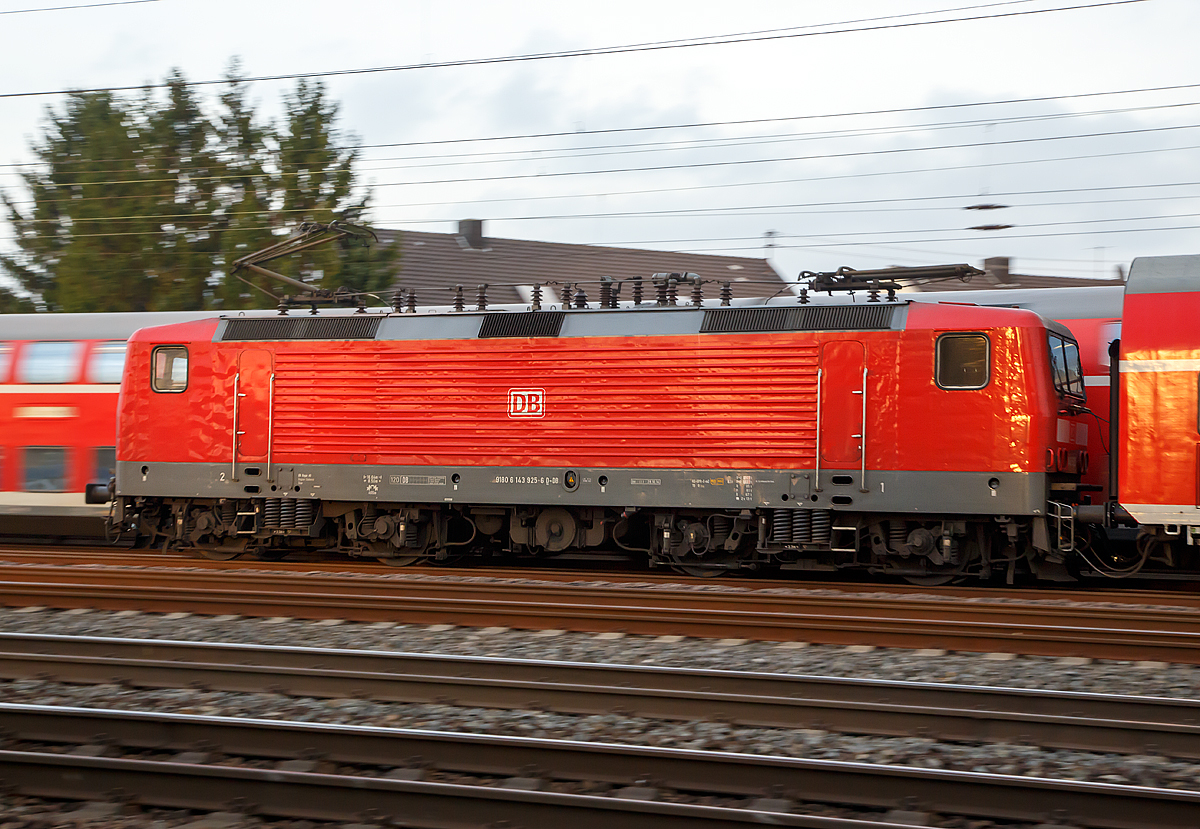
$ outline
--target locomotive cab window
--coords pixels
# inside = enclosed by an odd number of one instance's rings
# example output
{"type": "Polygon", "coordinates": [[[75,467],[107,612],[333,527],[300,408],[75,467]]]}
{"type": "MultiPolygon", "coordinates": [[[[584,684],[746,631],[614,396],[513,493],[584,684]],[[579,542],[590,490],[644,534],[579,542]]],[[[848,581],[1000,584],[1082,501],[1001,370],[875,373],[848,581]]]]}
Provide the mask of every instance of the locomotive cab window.
{"type": "Polygon", "coordinates": [[[1054,386],[1060,398],[1072,398],[1082,401],[1086,399],[1081,362],[1077,343],[1061,335],[1051,332],[1048,336],[1054,386]]]}
{"type": "Polygon", "coordinates": [[[939,388],[956,390],[969,389],[981,389],[988,385],[990,378],[990,342],[986,334],[945,334],[938,338],[936,349],[936,381],[939,388]]]}
{"type": "Polygon", "coordinates": [[[155,392],[177,393],[186,390],[188,382],[188,352],[185,346],[161,346],[154,349],[152,357],[152,387],[155,392]]]}

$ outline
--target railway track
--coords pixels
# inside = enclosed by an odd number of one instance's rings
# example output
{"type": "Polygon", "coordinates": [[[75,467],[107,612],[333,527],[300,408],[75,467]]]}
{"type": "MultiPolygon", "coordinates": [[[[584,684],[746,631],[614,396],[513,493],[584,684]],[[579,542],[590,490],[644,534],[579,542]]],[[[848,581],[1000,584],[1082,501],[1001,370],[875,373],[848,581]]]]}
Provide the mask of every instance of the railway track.
{"type": "Polygon", "coordinates": [[[616,584],[684,584],[727,589],[763,590],[797,588],[844,592],[947,597],[992,601],[1051,601],[1184,607],[1200,609],[1200,593],[1184,582],[1172,584],[1169,589],[1130,588],[1124,580],[1115,586],[1077,585],[1056,588],[1043,585],[1019,587],[952,585],[948,586],[917,586],[892,583],[848,581],[835,578],[814,579],[787,572],[767,579],[738,574],[716,580],[628,566],[614,567],[612,562],[589,562],[569,564],[552,561],[540,566],[528,564],[516,565],[412,566],[399,570],[376,562],[334,557],[307,558],[267,561],[252,558],[218,561],[180,554],[143,550],[114,550],[109,547],[79,547],[35,548],[0,544],[0,562],[54,566],[96,566],[200,569],[216,571],[263,571],[301,573],[345,573],[390,577],[401,575],[438,578],[455,577],[577,582],[594,579],[616,584]]]}
{"type": "Polygon", "coordinates": [[[815,729],[845,733],[899,736],[919,735],[948,742],[1009,742],[1096,752],[1145,753],[1200,760],[1200,701],[777,674],[383,652],[0,633],[0,677],[155,688],[205,688],[214,691],[256,693],[266,689],[291,696],[359,698],[404,703],[441,703],[469,707],[543,710],[574,714],[620,713],[655,719],[722,721],[741,725],[815,729]]]}
{"type": "Polygon", "coordinates": [[[149,612],[187,612],[312,619],[336,618],[359,622],[398,621],[409,623],[623,632],[652,635],[679,634],[709,638],[729,638],[989,652],[1189,663],[1200,663],[1200,634],[1195,610],[1180,607],[1106,606],[1009,601],[953,601],[917,595],[818,593],[785,589],[697,589],[684,585],[643,586],[494,579],[439,578],[393,571],[386,577],[338,573],[305,573],[216,569],[126,568],[0,564],[0,602],[9,606],[38,605],[60,608],[136,609],[149,612]]]}
{"type": "MultiPolygon", "coordinates": [[[[396,818],[415,826],[492,825],[504,819],[517,825],[644,826],[718,826],[893,827],[901,824],[895,810],[1037,822],[1049,815],[1070,826],[1121,829],[1193,827],[1200,808],[1200,792],[969,772],[680,749],[343,725],[0,704],[0,729],[8,737],[0,753],[0,777],[24,795],[104,800],[118,789],[138,805],[220,810],[235,800],[254,815],[331,820],[396,818]]],[[[76,669],[132,684],[172,685],[197,682],[224,689],[221,677],[239,677],[230,686],[263,689],[264,673],[293,692],[332,691],[419,697],[452,690],[477,704],[506,705],[519,699],[583,710],[614,703],[679,716],[735,710],[773,722],[795,722],[818,714],[854,730],[925,728],[940,720],[949,735],[966,722],[972,734],[989,731],[986,724],[1022,722],[1031,741],[1083,743],[1136,752],[1155,739],[1181,756],[1196,757],[1200,733],[1176,720],[1195,717],[1197,703],[849,680],[388,654],[55,637],[5,637],[3,671],[23,663],[26,670],[43,674],[55,663],[69,678],[76,669]],[[6,658],[20,648],[55,652],[43,660],[6,658]],[[70,656],[95,650],[128,651],[142,658],[70,656]],[[854,702],[859,697],[897,699],[899,704],[854,702]],[[326,663],[321,669],[288,667],[316,660],[326,663]]]]}

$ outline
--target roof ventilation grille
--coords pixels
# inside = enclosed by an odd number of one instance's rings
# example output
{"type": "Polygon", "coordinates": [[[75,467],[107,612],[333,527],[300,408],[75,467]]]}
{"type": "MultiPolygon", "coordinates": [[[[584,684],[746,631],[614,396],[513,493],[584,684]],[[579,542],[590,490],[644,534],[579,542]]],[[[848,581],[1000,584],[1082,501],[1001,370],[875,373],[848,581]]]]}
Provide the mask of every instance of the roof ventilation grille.
{"type": "Polygon", "coordinates": [[[890,328],[895,306],[878,304],[848,306],[815,306],[737,309],[706,309],[700,333],[847,330],[886,330],[890,328]]]}
{"type": "Polygon", "coordinates": [[[378,316],[357,315],[341,317],[284,317],[238,318],[228,319],[221,341],[326,340],[373,340],[382,318],[378,316]]]}
{"type": "Polygon", "coordinates": [[[486,315],[480,329],[479,338],[557,337],[560,333],[565,313],[560,311],[540,311],[517,313],[492,313],[486,315]]]}

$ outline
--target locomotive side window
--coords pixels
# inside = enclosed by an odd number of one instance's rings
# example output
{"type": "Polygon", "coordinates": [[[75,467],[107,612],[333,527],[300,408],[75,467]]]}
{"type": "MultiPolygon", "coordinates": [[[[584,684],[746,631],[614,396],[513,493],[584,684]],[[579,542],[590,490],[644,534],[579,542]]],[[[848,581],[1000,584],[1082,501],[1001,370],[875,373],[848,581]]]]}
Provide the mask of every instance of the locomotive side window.
{"type": "Polygon", "coordinates": [[[28,492],[59,492],[66,491],[66,447],[25,447],[23,454],[23,473],[22,490],[28,492]]]}
{"type": "Polygon", "coordinates": [[[1085,395],[1083,376],[1078,346],[1075,342],[1054,333],[1049,333],[1049,342],[1051,363],[1054,385],[1060,397],[1068,396],[1084,399],[1085,395]]]}
{"type": "Polygon", "coordinates": [[[978,389],[986,387],[990,379],[990,341],[985,334],[947,334],[938,338],[936,352],[936,382],[939,387],[945,389],[978,389]]]}
{"type": "Polygon", "coordinates": [[[59,342],[45,341],[30,343],[25,349],[18,365],[18,382],[33,384],[59,384],[71,382],[76,379],[79,368],[80,359],[84,344],[80,342],[59,342]]]}
{"type": "Polygon", "coordinates": [[[126,343],[122,341],[108,341],[96,345],[92,352],[88,372],[88,382],[98,384],[119,384],[123,373],[126,351],[126,343]]]}
{"type": "Polygon", "coordinates": [[[177,393],[186,390],[188,382],[188,352],[185,346],[162,346],[154,349],[152,360],[153,369],[152,384],[153,390],[157,392],[170,392],[177,393]]]}

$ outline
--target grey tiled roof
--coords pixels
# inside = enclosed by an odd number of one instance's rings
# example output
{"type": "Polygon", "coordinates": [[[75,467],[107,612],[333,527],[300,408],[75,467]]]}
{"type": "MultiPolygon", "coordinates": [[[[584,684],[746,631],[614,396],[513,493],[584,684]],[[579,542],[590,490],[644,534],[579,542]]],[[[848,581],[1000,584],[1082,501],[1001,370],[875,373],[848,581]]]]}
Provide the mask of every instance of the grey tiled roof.
{"type": "MultiPolygon", "coordinates": [[[[453,286],[462,284],[468,303],[473,303],[478,284],[487,284],[488,303],[515,303],[526,301],[513,286],[545,285],[547,298],[558,294],[561,283],[583,283],[590,300],[597,300],[599,279],[606,275],[618,281],[637,276],[647,280],[647,297],[653,296],[648,279],[655,273],[693,273],[716,282],[731,281],[735,297],[770,296],[787,289],[781,276],[766,259],[657,251],[483,237],[481,247],[471,248],[462,235],[409,231],[378,231],[381,244],[400,244],[402,252],[394,289],[416,290],[418,305],[445,304],[451,300],[453,286]]],[[[719,295],[718,285],[704,285],[706,297],[719,295]]],[[[679,294],[684,297],[691,288],[682,287],[679,294]]],[[[629,288],[625,288],[621,298],[629,299],[629,288]]]]}

